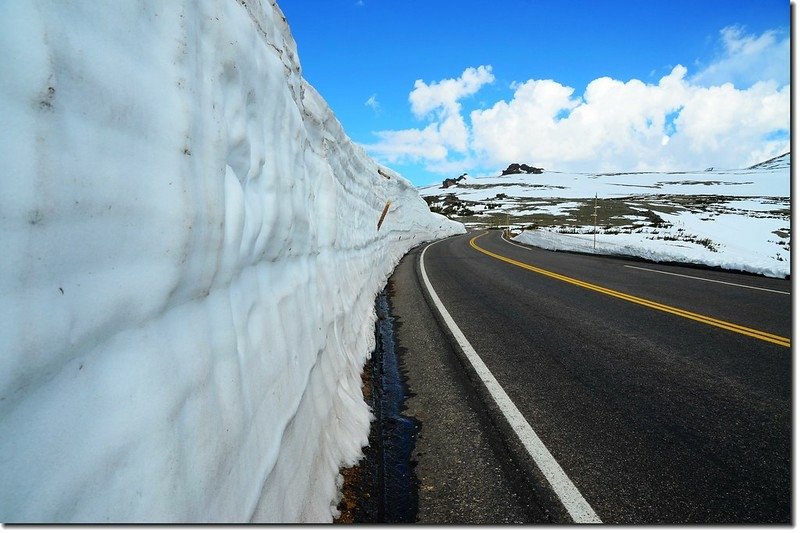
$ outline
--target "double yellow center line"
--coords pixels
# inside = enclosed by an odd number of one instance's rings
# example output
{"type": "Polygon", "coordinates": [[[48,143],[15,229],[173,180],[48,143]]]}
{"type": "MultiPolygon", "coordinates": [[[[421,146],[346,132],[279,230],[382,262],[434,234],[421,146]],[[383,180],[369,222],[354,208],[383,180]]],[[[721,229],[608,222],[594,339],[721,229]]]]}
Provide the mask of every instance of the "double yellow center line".
{"type": "Polygon", "coordinates": [[[724,321],[696,313],[638,297],[566,276],[515,260],[487,250],[476,244],[476,240],[489,232],[484,232],[470,240],[470,245],[475,249],[484,254],[499,260],[542,275],[630,302],[660,311],[682,317],[771,343],[790,348],[790,339],[780,336],[724,321]]]}

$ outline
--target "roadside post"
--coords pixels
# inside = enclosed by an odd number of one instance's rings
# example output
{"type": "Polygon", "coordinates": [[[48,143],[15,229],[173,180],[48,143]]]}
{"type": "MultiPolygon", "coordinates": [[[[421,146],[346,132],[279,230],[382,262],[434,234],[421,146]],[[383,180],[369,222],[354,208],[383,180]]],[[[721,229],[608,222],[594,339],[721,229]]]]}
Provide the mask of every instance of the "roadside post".
{"type": "Polygon", "coordinates": [[[597,202],[597,194],[596,192],[595,198],[594,211],[593,215],[592,215],[594,219],[593,242],[593,251],[596,251],[596,244],[597,222],[597,211],[598,207],[597,202]]]}
{"type": "Polygon", "coordinates": [[[382,224],[390,206],[391,206],[391,201],[387,200],[384,207],[377,224],[377,231],[379,231],[382,224]]]}

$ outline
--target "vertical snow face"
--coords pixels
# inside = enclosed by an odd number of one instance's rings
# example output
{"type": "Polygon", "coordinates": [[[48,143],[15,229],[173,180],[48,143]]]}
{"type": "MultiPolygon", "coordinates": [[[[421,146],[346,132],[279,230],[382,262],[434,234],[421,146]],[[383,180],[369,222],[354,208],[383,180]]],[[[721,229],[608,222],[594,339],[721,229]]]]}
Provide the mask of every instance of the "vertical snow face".
{"type": "Polygon", "coordinates": [[[349,141],[324,101],[301,77],[294,43],[278,5],[234,0],[67,2],[41,0],[0,3],[0,249],[0,521],[174,522],[329,521],[336,509],[338,468],[356,461],[368,434],[369,412],[361,394],[360,371],[373,345],[373,299],[400,257],[415,243],[463,231],[463,226],[431,213],[408,181],[376,164],[349,141]],[[393,202],[379,232],[375,226],[386,201],[393,202]]]}

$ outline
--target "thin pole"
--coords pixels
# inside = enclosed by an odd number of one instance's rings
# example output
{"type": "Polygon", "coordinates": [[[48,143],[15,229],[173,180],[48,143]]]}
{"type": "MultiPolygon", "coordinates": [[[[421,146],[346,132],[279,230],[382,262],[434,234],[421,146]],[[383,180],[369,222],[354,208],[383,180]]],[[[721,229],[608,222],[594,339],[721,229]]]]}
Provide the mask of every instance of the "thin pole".
{"type": "Polygon", "coordinates": [[[596,243],[597,221],[597,208],[598,210],[597,201],[597,192],[595,197],[594,214],[593,213],[594,220],[593,242],[593,251],[596,251],[596,243]]]}

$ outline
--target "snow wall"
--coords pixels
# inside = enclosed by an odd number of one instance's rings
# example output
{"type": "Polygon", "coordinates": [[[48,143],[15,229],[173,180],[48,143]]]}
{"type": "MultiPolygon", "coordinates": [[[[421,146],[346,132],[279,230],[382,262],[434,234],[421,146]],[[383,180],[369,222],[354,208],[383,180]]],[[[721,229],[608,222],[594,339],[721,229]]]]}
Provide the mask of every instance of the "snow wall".
{"type": "Polygon", "coordinates": [[[330,521],[335,511],[339,467],[356,462],[367,439],[370,411],[362,398],[360,372],[373,346],[374,298],[403,254],[416,243],[464,231],[463,226],[431,213],[409,182],[378,165],[348,139],[322,97],[301,78],[295,43],[277,5],[223,0],[108,2],[0,2],[0,249],[0,521],[149,522],[330,521]],[[386,201],[392,202],[381,229],[375,228],[386,201]]]}
{"type": "MultiPolygon", "coordinates": [[[[638,258],[656,262],[673,262],[703,265],[736,271],[748,272],[776,278],[784,278],[790,275],[790,262],[775,258],[775,250],[783,249],[769,240],[774,237],[773,230],[785,224],[781,219],[765,218],[745,219],[741,216],[721,214],[714,222],[721,230],[713,237],[716,245],[722,248],[722,252],[713,251],[696,242],[657,240],[647,233],[621,234],[598,234],[596,240],[591,233],[575,234],[566,234],[545,230],[525,230],[511,240],[545,249],[638,258]],[[738,233],[729,233],[731,228],[736,228],[738,233]]],[[[682,213],[676,214],[658,213],[662,217],[672,224],[687,220],[707,219],[707,214],[682,213]]],[[[695,222],[695,226],[687,225],[692,233],[696,232],[707,238],[703,231],[707,225],[695,222]]]]}

